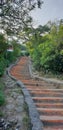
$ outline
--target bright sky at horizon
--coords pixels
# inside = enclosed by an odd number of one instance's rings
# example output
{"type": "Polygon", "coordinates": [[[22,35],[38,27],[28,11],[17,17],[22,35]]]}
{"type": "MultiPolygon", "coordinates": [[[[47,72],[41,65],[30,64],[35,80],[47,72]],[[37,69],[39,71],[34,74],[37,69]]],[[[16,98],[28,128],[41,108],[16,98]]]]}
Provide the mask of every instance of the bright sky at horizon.
{"type": "Polygon", "coordinates": [[[41,9],[34,9],[36,10],[32,11],[31,16],[33,16],[34,24],[35,27],[39,25],[43,25],[47,24],[48,21],[53,21],[63,19],[63,0],[43,0],[44,2],[44,4],[43,4],[41,9]]]}

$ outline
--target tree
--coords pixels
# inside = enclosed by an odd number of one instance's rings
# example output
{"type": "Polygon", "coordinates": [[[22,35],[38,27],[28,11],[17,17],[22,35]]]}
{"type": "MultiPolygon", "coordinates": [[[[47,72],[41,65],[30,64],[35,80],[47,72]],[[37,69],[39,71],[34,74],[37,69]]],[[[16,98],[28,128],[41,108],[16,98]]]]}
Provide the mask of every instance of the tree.
{"type": "Polygon", "coordinates": [[[52,23],[51,25],[51,29],[50,29],[48,34],[44,35],[40,35],[41,30],[39,31],[38,29],[34,31],[38,31],[34,33],[36,34],[34,35],[32,35],[29,42],[28,41],[27,46],[28,48],[34,63],[35,68],[42,71],[43,70],[46,72],[51,71],[55,73],[60,72],[58,73],[63,73],[63,22],[61,21],[60,21],[56,23],[52,23]]]}
{"type": "Polygon", "coordinates": [[[8,44],[6,41],[6,40],[3,34],[0,34],[0,56],[2,54],[7,50],[8,44]]]}
{"type": "Polygon", "coordinates": [[[32,18],[30,17],[29,12],[35,8],[37,4],[39,9],[40,8],[42,3],[42,0],[33,0],[35,1],[31,0],[0,0],[0,14],[2,25],[4,24],[4,26],[5,24],[4,29],[8,31],[6,32],[12,32],[10,33],[14,32],[12,33],[18,33],[16,32],[22,30],[24,26],[30,26],[31,21],[32,23],[32,18]]]}

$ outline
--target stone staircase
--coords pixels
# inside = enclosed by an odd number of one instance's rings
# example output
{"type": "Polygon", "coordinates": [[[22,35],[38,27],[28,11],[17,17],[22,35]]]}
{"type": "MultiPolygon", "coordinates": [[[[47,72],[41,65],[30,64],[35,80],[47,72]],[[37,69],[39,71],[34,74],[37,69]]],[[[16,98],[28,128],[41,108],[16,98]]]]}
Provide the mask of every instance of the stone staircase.
{"type": "Polygon", "coordinates": [[[39,113],[40,119],[43,123],[44,128],[42,129],[45,130],[63,130],[63,89],[57,89],[55,85],[39,79],[35,79],[31,78],[29,71],[29,58],[27,57],[22,57],[18,63],[12,68],[10,72],[12,76],[14,76],[16,79],[21,80],[29,91],[32,97],[32,99],[33,99],[37,109],[39,113]]]}

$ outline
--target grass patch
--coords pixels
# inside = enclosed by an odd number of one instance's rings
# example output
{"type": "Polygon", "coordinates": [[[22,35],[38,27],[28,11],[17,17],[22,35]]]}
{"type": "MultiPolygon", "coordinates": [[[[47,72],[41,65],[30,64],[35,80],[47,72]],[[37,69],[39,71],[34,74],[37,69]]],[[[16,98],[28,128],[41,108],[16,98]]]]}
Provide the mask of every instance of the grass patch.
{"type": "Polygon", "coordinates": [[[29,114],[29,110],[28,106],[26,102],[24,102],[23,108],[26,113],[29,114]]]}
{"type": "Polygon", "coordinates": [[[3,92],[1,90],[0,93],[0,106],[4,105],[5,101],[5,97],[3,92]]]}
{"type": "Polygon", "coordinates": [[[32,130],[32,127],[31,122],[29,116],[26,115],[23,119],[23,124],[25,128],[25,130],[32,130]]]}
{"type": "Polygon", "coordinates": [[[1,78],[0,79],[0,91],[4,91],[4,88],[5,86],[1,78]]]}
{"type": "Polygon", "coordinates": [[[0,110],[0,117],[3,117],[4,115],[5,114],[1,111],[3,110],[0,110]]]}
{"type": "Polygon", "coordinates": [[[0,106],[4,105],[5,101],[4,88],[4,84],[1,78],[0,79],[0,106]]]}

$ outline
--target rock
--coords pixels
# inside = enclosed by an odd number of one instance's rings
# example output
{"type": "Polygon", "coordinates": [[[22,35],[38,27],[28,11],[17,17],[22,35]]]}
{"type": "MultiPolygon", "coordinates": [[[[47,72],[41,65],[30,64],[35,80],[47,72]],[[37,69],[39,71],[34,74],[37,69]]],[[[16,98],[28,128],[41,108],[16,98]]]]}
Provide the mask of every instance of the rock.
{"type": "Polygon", "coordinates": [[[15,127],[18,129],[21,127],[19,124],[15,127]]]}
{"type": "Polygon", "coordinates": [[[5,107],[9,110],[11,110],[15,107],[14,104],[10,104],[5,107]]]}
{"type": "Polygon", "coordinates": [[[4,121],[3,117],[1,120],[0,118],[0,127],[3,127],[5,122],[4,121]]]}
{"type": "Polygon", "coordinates": [[[8,130],[6,129],[11,128],[11,124],[8,122],[7,122],[3,119],[1,119],[0,122],[0,130],[8,130]]]}
{"type": "Polygon", "coordinates": [[[15,99],[17,98],[17,96],[16,92],[12,92],[11,96],[15,99]]]}
{"type": "Polygon", "coordinates": [[[18,96],[16,100],[17,104],[17,105],[21,105],[21,107],[24,103],[24,99],[23,96],[18,96]]]}
{"type": "Polygon", "coordinates": [[[23,112],[23,107],[19,106],[16,108],[15,107],[16,112],[21,113],[19,112],[23,112]]]}
{"type": "Polygon", "coordinates": [[[12,119],[9,121],[12,125],[16,125],[18,122],[18,120],[16,119],[12,119]]]}

